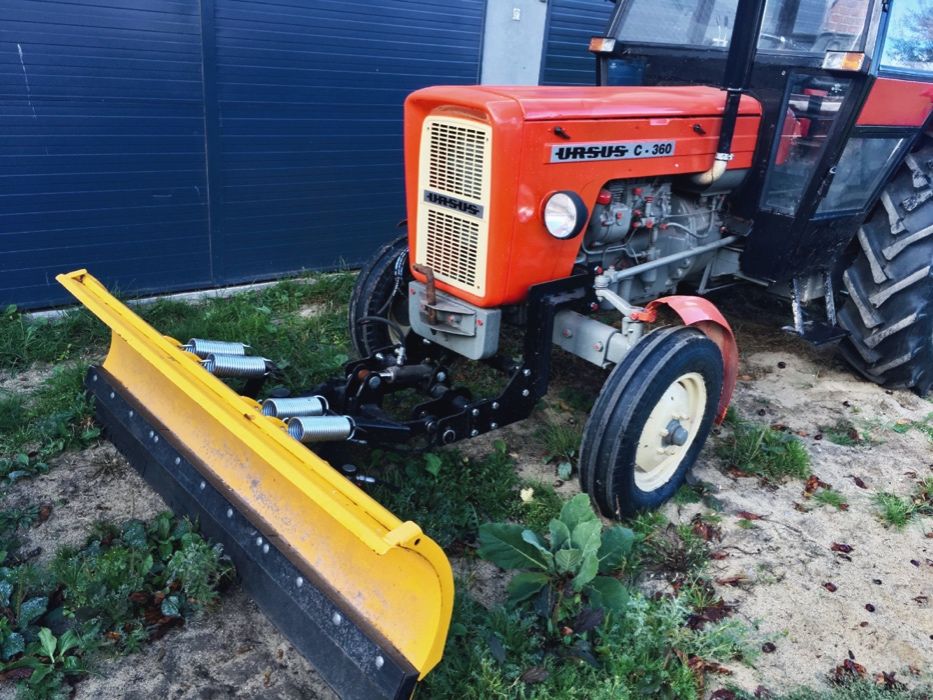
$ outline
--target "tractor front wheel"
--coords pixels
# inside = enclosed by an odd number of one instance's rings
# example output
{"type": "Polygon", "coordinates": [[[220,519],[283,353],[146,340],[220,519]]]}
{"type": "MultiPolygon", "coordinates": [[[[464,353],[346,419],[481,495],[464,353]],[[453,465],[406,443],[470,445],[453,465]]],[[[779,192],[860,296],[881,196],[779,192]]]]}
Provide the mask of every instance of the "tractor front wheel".
{"type": "Polygon", "coordinates": [[[884,189],[880,204],[859,230],[857,237],[859,247],[853,263],[843,274],[844,285],[849,295],[838,315],[839,324],[850,333],[840,346],[842,354],[862,375],[875,382],[891,388],[912,388],[922,395],[930,391],[933,380],[933,201],[933,148],[928,146],[910,156],[907,164],[884,189]]]}
{"type": "Polygon", "coordinates": [[[353,349],[358,357],[367,357],[384,348],[401,343],[410,330],[407,299],[408,283],[412,278],[409,268],[407,235],[403,235],[382,246],[360,271],[350,299],[348,316],[349,332],[353,349]]]}
{"type": "Polygon", "coordinates": [[[606,517],[628,517],[642,510],[658,507],[677,491],[706,441],[717,410],[723,383],[723,360],[719,348],[701,332],[691,328],[675,327],[657,330],[642,338],[609,375],[595,403],[584,430],[580,458],[580,483],[606,517]]]}

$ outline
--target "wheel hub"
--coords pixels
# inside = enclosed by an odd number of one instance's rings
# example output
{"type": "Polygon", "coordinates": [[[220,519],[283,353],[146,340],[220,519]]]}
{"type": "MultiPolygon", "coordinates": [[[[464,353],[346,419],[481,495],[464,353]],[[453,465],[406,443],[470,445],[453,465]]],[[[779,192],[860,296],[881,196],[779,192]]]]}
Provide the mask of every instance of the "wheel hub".
{"type": "Polygon", "coordinates": [[[635,484],[641,491],[652,491],[661,487],[669,481],[685,457],[697,435],[704,416],[707,398],[707,392],[704,378],[697,372],[690,372],[680,376],[667,388],[652,410],[643,427],[635,459],[635,484]]]}

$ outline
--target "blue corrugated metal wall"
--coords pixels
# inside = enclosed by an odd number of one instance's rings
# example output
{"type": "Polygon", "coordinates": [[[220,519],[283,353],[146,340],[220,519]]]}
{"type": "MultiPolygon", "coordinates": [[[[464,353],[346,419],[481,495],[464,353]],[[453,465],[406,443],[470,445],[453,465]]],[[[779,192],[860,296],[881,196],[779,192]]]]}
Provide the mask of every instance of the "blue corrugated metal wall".
{"type": "Polygon", "coordinates": [[[0,40],[0,305],[43,306],[68,300],[53,281],[54,273],[83,265],[125,292],[161,291],[266,278],[288,272],[360,261],[393,232],[404,215],[401,130],[402,102],[407,92],[429,84],[478,82],[485,0],[158,0],[70,0],[5,0],[0,40]]]}
{"type": "Polygon", "coordinates": [[[593,36],[604,35],[614,6],[609,0],[550,0],[549,11],[540,81],[541,85],[595,85],[595,60],[588,50],[589,41],[593,36]]]}
{"type": "Polygon", "coordinates": [[[39,0],[4,0],[0,31],[0,304],[40,305],[66,298],[53,279],[56,273],[83,265],[102,273],[110,283],[121,288],[159,289],[209,283],[209,248],[206,197],[200,27],[197,1],[108,0],[93,4],[39,0]]]}

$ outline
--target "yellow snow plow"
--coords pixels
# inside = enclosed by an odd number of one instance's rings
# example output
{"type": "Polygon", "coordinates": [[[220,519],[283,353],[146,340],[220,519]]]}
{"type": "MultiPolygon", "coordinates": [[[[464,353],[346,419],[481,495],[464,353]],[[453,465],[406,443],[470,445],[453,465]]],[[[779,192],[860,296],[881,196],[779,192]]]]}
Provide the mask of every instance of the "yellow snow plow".
{"type": "Polygon", "coordinates": [[[403,522],[289,434],[285,421],[263,413],[257,401],[240,395],[206,369],[203,360],[175,340],[160,334],[115,298],[85,269],[57,276],[57,280],[112,331],[111,347],[103,364],[89,369],[85,385],[95,398],[95,410],[109,437],[175,511],[197,518],[204,533],[222,544],[234,561],[244,585],[263,610],[341,696],[357,698],[405,698],[441,658],[451,616],[454,590],[450,565],[440,547],[411,522],[403,522]]]}

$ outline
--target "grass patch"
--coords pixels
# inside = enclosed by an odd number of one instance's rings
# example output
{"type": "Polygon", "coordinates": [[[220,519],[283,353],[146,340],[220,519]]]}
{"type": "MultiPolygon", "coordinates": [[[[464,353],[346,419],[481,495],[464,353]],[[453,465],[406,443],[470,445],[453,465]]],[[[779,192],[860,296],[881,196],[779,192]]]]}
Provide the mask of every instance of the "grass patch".
{"type": "Polygon", "coordinates": [[[23,696],[40,698],[67,696],[66,684],[73,684],[90,671],[99,655],[133,652],[150,639],[159,638],[165,631],[215,603],[220,585],[232,575],[232,568],[220,548],[205,541],[186,520],[175,519],[170,513],[162,513],[147,524],[134,519],[120,525],[98,524],[83,549],[61,549],[48,567],[40,568],[25,564],[2,566],[10,553],[0,551],[0,672],[18,681],[23,696]]]}
{"type": "Polygon", "coordinates": [[[806,478],[810,473],[810,458],[807,449],[795,435],[774,429],[769,426],[741,419],[735,411],[730,409],[725,421],[731,431],[720,439],[717,451],[720,457],[725,460],[729,467],[743,473],[775,481],[781,481],[788,478],[806,478]]]}
{"type": "Polygon", "coordinates": [[[872,444],[872,440],[865,434],[858,429],[851,421],[845,419],[841,419],[832,425],[822,425],[818,428],[827,440],[837,445],[849,447],[863,446],[872,444]]]}
{"type": "Polygon", "coordinates": [[[890,426],[893,431],[901,434],[909,432],[911,430],[916,430],[926,435],[933,442],[933,412],[930,412],[922,421],[900,420],[890,426]]]}
{"type": "Polygon", "coordinates": [[[480,459],[467,458],[454,448],[421,455],[374,451],[371,458],[371,472],[380,471],[385,484],[377,484],[373,489],[373,496],[388,509],[404,520],[413,520],[445,549],[457,542],[473,542],[481,523],[511,517],[522,506],[518,491],[519,481],[505,443],[497,439],[493,452],[480,459]]]}
{"type": "Polygon", "coordinates": [[[585,660],[576,656],[571,644],[544,652],[547,642],[530,614],[503,608],[487,611],[467,594],[456,598],[452,630],[442,662],[427,678],[419,691],[425,698],[461,700],[513,699],[622,700],[645,698],[677,698],[687,700],[702,697],[698,675],[687,663],[691,658],[725,662],[734,659],[753,660],[755,653],[745,628],[734,620],[694,630],[686,626],[692,612],[683,597],[651,601],[633,593],[623,617],[603,623],[593,631],[592,649],[585,660]]]}
{"type": "Polygon", "coordinates": [[[933,477],[927,477],[918,483],[914,493],[905,498],[886,492],[880,492],[875,495],[874,500],[880,516],[885,523],[900,529],[919,516],[933,516],[933,477]]]}
{"type": "Polygon", "coordinates": [[[536,431],[536,437],[545,449],[545,458],[547,463],[552,463],[556,465],[556,475],[563,480],[569,480],[577,469],[583,430],[580,425],[558,423],[547,421],[536,431]]]}
{"type": "Polygon", "coordinates": [[[819,504],[836,508],[838,510],[845,510],[849,507],[842,494],[832,489],[821,488],[813,494],[812,499],[819,504]]]}

